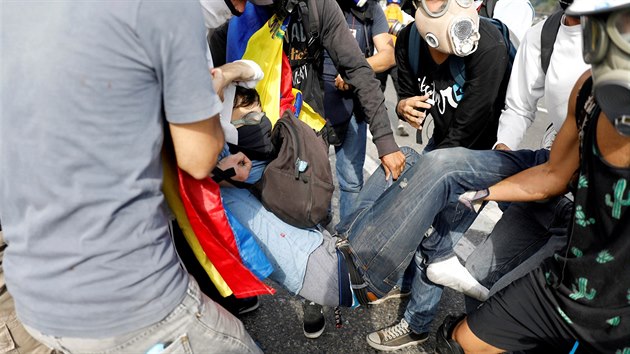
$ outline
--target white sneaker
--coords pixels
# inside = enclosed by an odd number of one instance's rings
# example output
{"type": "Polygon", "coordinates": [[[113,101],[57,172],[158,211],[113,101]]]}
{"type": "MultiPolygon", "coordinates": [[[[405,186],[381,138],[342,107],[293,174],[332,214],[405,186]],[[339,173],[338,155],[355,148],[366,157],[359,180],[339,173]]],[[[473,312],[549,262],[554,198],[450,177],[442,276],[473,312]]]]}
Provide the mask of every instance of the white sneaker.
{"type": "Polygon", "coordinates": [[[426,274],[429,280],[434,283],[448,287],[465,294],[480,301],[485,301],[489,296],[489,290],[479,283],[458,260],[456,255],[443,261],[432,263],[427,267],[426,274]]]}
{"type": "Polygon", "coordinates": [[[417,334],[412,331],[404,318],[399,323],[369,334],[366,338],[367,341],[370,346],[376,349],[384,351],[392,351],[414,345],[418,345],[424,342],[428,339],[429,332],[417,334]]]}

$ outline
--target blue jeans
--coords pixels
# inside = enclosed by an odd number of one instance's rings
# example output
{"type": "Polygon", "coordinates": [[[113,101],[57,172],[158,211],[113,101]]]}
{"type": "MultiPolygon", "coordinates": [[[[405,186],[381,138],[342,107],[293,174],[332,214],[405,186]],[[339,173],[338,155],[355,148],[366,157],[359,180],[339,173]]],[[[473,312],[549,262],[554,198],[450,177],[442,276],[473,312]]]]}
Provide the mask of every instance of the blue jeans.
{"type": "MultiPolygon", "coordinates": [[[[511,203],[495,226],[493,230],[481,244],[477,246],[466,262],[466,267],[469,271],[481,284],[490,289],[491,295],[528,273],[544,260],[562,249],[567,243],[567,233],[573,210],[573,202],[561,195],[544,202],[520,203],[511,203]]],[[[480,304],[477,300],[466,297],[466,311],[472,311],[480,304]]]]}
{"type": "MultiPolygon", "coordinates": [[[[384,296],[399,280],[413,259],[417,271],[413,277],[412,298],[405,314],[405,318],[415,332],[427,332],[437,309],[442,289],[428,280],[424,271],[426,266],[425,251],[437,256],[451,252],[456,240],[450,237],[451,233],[442,233],[438,239],[424,238],[424,233],[436,219],[452,230],[460,230],[460,225],[451,221],[466,222],[469,211],[458,204],[458,197],[466,191],[486,188],[506,177],[547,160],[548,152],[522,150],[513,152],[495,151],[477,151],[460,148],[438,150],[422,155],[416,164],[407,169],[402,176],[369,207],[357,210],[354,219],[346,222],[343,228],[337,228],[348,238],[354,254],[355,261],[370,289],[378,296],[384,296]]],[[[368,190],[367,186],[361,194],[368,190]]]]}
{"type": "Polygon", "coordinates": [[[105,338],[86,338],[54,337],[25,326],[34,338],[48,346],[64,353],[106,353],[110,354],[121,353],[146,353],[156,345],[165,345],[165,350],[159,352],[164,354],[173,353],[207,353],[210,347],[213,352],[226,353],[262,353],[261,349],[254,342],[238,319],[201,293],[195,280],[191,276],[186,294],[181,303],[164,319],[152,325],[124,335],[105,338]]]}
{"type": "Polygon", "coordinates": [[[340,190],[340,219],[347,217],[353,210],[357,198],[364,184],[363,170],[366,154],[367,125],[364,121],[358,122],[353,114],[348,125],[346,134],[342,145],[335,147],[336,157],[336,172],[340,190]]]}

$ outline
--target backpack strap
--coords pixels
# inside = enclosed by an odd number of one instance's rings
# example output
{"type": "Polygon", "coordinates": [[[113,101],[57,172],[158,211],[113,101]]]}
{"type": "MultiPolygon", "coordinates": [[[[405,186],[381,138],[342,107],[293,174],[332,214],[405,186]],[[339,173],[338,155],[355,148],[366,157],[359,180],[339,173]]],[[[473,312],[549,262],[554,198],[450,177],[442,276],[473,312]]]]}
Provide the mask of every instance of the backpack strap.
{"type": "Polygon", "coordinates": [[[462,91],[466,80],[465,64],[464,59],[465,58],[453,55],[449,57],[449,69],[452,76],[455,81],[459,86],[462,91]]]}
{"type": "Polygon", "coordinates": [[[564,10],[558,10],[548,17],[543,26],[541,33],[541,63],[543,71],[546,75],[550,63],[551,57],[554,49],[554,46],[561,23],[562,18],[564,14],[564,10]]]}
{"type": "Polygon", "coordinates": [[[483,0],[482,3],[481,7],[479,11],[480,16],[486,17],[488,18],[492,18],[494,13],[494,9],[496,5],[496,0],[483,0]]]}
{"type": "Polygon", "coordinates": [[[419,70],[419,62],[420,40],[420,35],[414,21],[407,26],[411,26],[409,34],[408,57],[412,72],[417,77],[419,70]]]}
{"type": "Polygon", "coordinates": [[[580,89],[576,98],[575,116],[579,139],[580,159],[581,161],[583,154],[583,146],[585,131],[590,121],[595,121],[595,118],[600,114],[601,110],[596,102],[595,102],[592,90],[593,86],[592,76],[585,81],[580,89]]]}
{"type": "Polygon", "coordinates": [[[300,15],[304,29],[309,31],[308,32],[307,52],[312,61],[317,62],[323,52],[319,40],[320,35],[319,28],[319,13],[317,3],[315,0],[300,0],[298,4],[299,4],[300,15]],[[309,11],[313,12],[311,17],[309,11]]]}

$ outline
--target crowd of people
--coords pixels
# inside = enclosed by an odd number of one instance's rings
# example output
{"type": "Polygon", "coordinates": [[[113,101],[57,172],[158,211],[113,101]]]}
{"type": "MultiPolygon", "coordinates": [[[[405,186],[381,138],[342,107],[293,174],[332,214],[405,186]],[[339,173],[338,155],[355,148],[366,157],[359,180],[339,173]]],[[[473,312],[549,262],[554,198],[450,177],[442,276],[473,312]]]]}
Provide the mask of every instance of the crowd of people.
{"type": "MultiPolygon", "coordinates": [[[[90,2],[26,2],[11,0],[2,5],[2,111],[0,123],[0,353],[258,353],[263,351],[236,316],[257,309],[259,295],[270,289],[253,287],[266,277],[303,300],[303,328],[306,338],[319,338],[326,324],[321,306],[375,306],[391,298],[409,296],[403,316],[391,325],[366,335],[367,344],[377,350],[392,351],[426,342],[445,286],[466,294],[466,314],[451,314],[438,326],[435,351],[441,353],[562,352],[566,353],[630,353],[630,239],[630,190],[630,0],[560,0],[555,13],[534,25],[534,7],[526,0],[384,0],[229,0],[90,2]],[[334,149],[340,201],[338,225],[327,219],[312,227],[298,225],[277,212],[261,196],[271,163],[287,152],[276,126],[278,119],[296,119],[334,149]],[[433,134],[422,151],[397,145],[388,117],[383,88],[376,74],[393,76],[397,97],[395,114],[422,135],[426,118],[434,121],[433,134]],[[488,201],[500,202],[502,218],[462,265],[453,249],[488,201]],[[549,124],[538,151],[518,148],[541,103],[546,107],[549,124]],[[170,157],[176,162],[184,207],[178,213],[166,188],[170,157]],[[382,164],[366,181],[363,176],[368,128],[382,164]],[[279,51],[251,54],[254,40],[264,37],[279,44],[279,51]],[[416,20],[403,25],[385,15],[405,12],[416,20]],[[196,209],[184,192],[213,208],[196,209]],[[204,222],[206,231],[222,234],[220,238],[200,239],[204,222]],[[226,259],[213,258],[210,250],[220,250],[226,259]],[[250,235],[245,248],[241,233],[250,235]],[[232,271],[248,278],[229,276],[232,271]]],[[[315,184],[304,172],[316,167],[298,157],[294,162],[295,179],[315,184]]]]}

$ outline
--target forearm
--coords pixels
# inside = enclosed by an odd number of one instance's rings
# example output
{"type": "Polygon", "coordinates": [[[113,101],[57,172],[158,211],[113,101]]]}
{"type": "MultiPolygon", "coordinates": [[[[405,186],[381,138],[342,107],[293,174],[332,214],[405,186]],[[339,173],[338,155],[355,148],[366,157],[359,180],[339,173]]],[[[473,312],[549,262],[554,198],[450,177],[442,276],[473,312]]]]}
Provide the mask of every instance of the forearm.
{"type": "Polygon", "coordinates": [[[395,65],[394,57],[392,52],[386,51],[388,52],[379,52],[372,56],[366,59],[369,65],[370,65],[375,73],[380,73],[385,71],[389,69],[395,65]]]}
{"type": "Polygon", "coordinates": [[[510,177],[490,187],[488,196],[485,200],[501,201],[524,202],[542,200],[566,193],[568,185],[568,180],[565,174],[559,174],[549,163],[545,163],[526,170],[510,177]]]}

